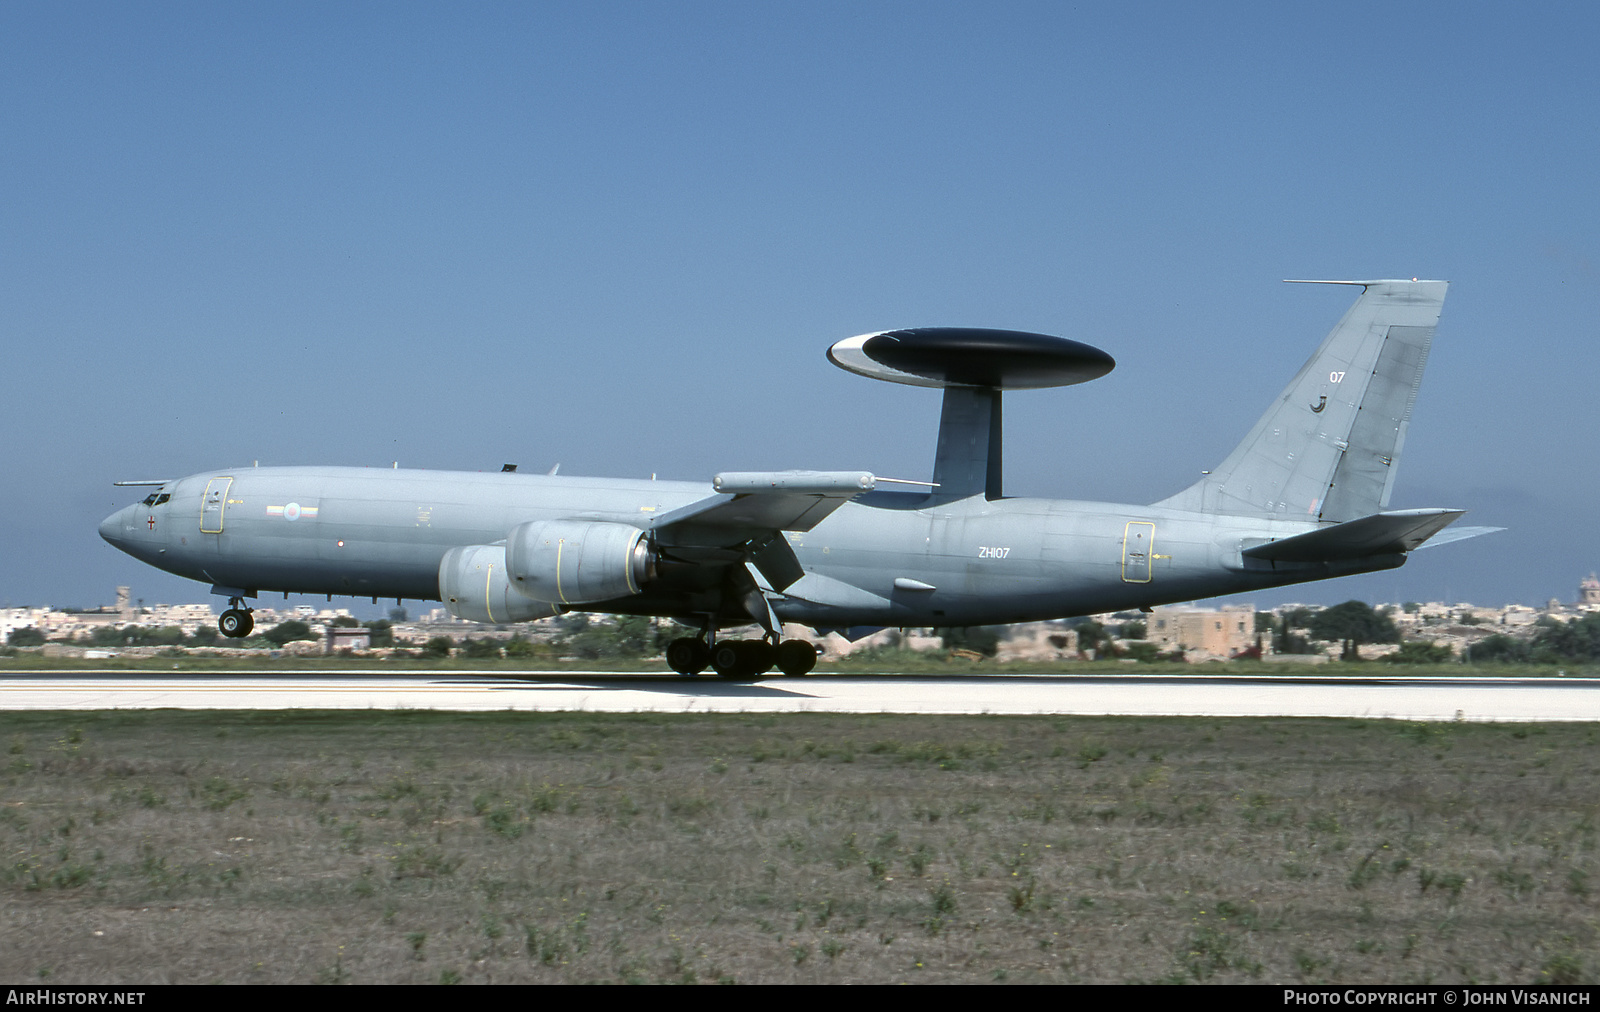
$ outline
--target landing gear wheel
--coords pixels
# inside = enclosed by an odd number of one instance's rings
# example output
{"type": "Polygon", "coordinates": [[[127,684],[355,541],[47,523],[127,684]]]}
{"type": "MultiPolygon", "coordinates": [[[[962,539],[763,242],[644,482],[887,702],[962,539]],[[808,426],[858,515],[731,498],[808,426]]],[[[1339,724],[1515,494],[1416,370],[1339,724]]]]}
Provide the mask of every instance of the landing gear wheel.
{"type": "Polygon", "coordinates": [[[685,677],[691,677],[700,674],[711,662],[711,650],[701,639],[693,637],[683,637],[673,640],[668,646],[666,652],[666,661],[672,670],[685,677]]]}
{"type": "Polygon", "coordinates": [[[218,626],[220,632],[224,637],[240,639],[250,636],[254,626],[253,618],[249,611],[238,609],[228,609],[219,617],[218,626]]]}
{"type": "Polygon", "coordinates": [[[722,641],[710,650],[710,664],[719,676],[727,679],[748,680],[749,675],[742,667],[743,655],[741,641],[722,641]]]}
{"type": "Polygon", "coordinates": [[[775,657],[773,648],[763,641],[725,641],[718,644],[711,652],[710,664],[722,678],[739,681],[753,681],[772,667],[775,657]]]}
{"type": "Polygon", "coordinates": [[[748,641],[744,644],[751,669],[757,676],[771,670],[774,666],[777,658],[776,648],[764,640],[748,641]]]}
{"type": "Polygon", "coordinates": [[[785,675],[793,677],[806,675],[815,668],[817,661],[817,653],[815,647],[807,640],[791,639],[781,642],[776,649],[776,665],[785,675]]]}

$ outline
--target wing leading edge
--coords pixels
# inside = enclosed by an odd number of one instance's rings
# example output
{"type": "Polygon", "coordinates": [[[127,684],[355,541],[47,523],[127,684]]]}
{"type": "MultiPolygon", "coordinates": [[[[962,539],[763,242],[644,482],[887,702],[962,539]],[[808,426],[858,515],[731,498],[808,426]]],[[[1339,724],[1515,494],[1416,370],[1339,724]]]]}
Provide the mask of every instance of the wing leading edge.
{"type": "Polygon", "coordinates": [[[877,479],[869,472],[784,471],[780,472],[723,472],[712,479],[718,493],[655,518],[650,528],[659,544],[674,547],[734,548],[785,531],[807,532],[846,502],[875,488],[877,479]]]}

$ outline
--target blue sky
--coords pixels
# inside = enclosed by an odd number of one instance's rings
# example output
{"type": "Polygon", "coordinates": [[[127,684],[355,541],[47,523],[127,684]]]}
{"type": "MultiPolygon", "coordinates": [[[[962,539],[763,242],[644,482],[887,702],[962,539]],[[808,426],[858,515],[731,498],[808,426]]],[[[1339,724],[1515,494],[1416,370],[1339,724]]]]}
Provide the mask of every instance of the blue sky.
{"type": "Polygon", "coordinates": [[[1599,10],[1590,5],[1017,3],[143,4],[11,2],[0,7],[0,429],[9,523],[0,529],[0,604],[97,605],[124,582],[146,601],[203,600],[205,587],[151,571],[99,541],[97,521],[135,497],[109,483],[249,464],[327,463],[536,470],[699,479],[725,469],[854,468],[920,479],[930,471],[938,393],[871,382],[833,369],[822,352],[840,337],[897,326],[968,325],[1042,331],[1105,347],[1119,369],[1083,387],[1008,396],[1008,492],[1146,503],[1181,488],[1227,453],[1349,304],[1349,289],[1280,285],[1282,277],[1433,277],[1453,282],[1411,429],[1393,506],[1459,506],[1508,532],[1419,554],[1403,571],[1255,595],[1257,602],[1426,599],[1542,603],[1599,566],[1595,321],[1600,310],[1599,10]]]}

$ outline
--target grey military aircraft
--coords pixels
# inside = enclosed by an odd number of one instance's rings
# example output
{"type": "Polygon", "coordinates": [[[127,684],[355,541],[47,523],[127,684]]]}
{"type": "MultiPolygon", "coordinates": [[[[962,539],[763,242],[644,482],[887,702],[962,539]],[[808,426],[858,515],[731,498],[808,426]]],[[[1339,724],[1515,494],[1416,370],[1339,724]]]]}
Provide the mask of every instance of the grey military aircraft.
{"type": "Polygon", "coordinates": [[[700,631],[671,642],[666,657],[674,671],[749,680],[773,668],[801,676],[816,664],[812,643],[782,637],[786,621],[822,630],[1015,623],[1151,606],[1399,567],[1413,550],[1496,529],[1448,527],[1465,511],[1445,508],[1388,510],[1395,472],[1448,283],[1435,280],[1328,281],[1362,288],[1355,303],[1233,452],[1189,487],[1149,506],[1009,497],[1002,492],[1002,392],[1084,382],[1107,374],[1116,363],[1103,351],[1071,340],[1011,331],[943,327],[884,331],[839,341],[827,353],[835,365],[871,377],[944,391],[932,482],[885,479],[866,471],[725,472],[706,482],[585,478],[546,474],[327,467],[232,467],[171,480],[116,483],[154,487],[149,497],[106,518],[99,531],[115,547],[160,569],[210,584],[230,602],[218,625],[227,637],[248,636],[254,625],[246,600],[267,591],[441,601],[457,618],[509,624],[575,611],[672,617],[700,631]],[[718,639],[719,629],[753,624],[764,630],[759,639],[718,639]]]}

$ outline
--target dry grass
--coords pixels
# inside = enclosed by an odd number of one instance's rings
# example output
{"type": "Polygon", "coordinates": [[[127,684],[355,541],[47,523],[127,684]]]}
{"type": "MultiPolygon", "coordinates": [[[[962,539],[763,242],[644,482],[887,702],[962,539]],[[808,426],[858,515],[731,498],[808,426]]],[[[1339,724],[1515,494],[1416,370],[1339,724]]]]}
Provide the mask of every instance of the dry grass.
{"type": "Polygon", "coordinates": [[[1415,725],[1373,721],[528,714],[371,713],[97,713],[0,715],[0,979],[60,983],[239,982],[964,982],[968,981],[1575,982],[1597,978],[1596,726],[1415,725]]]}

